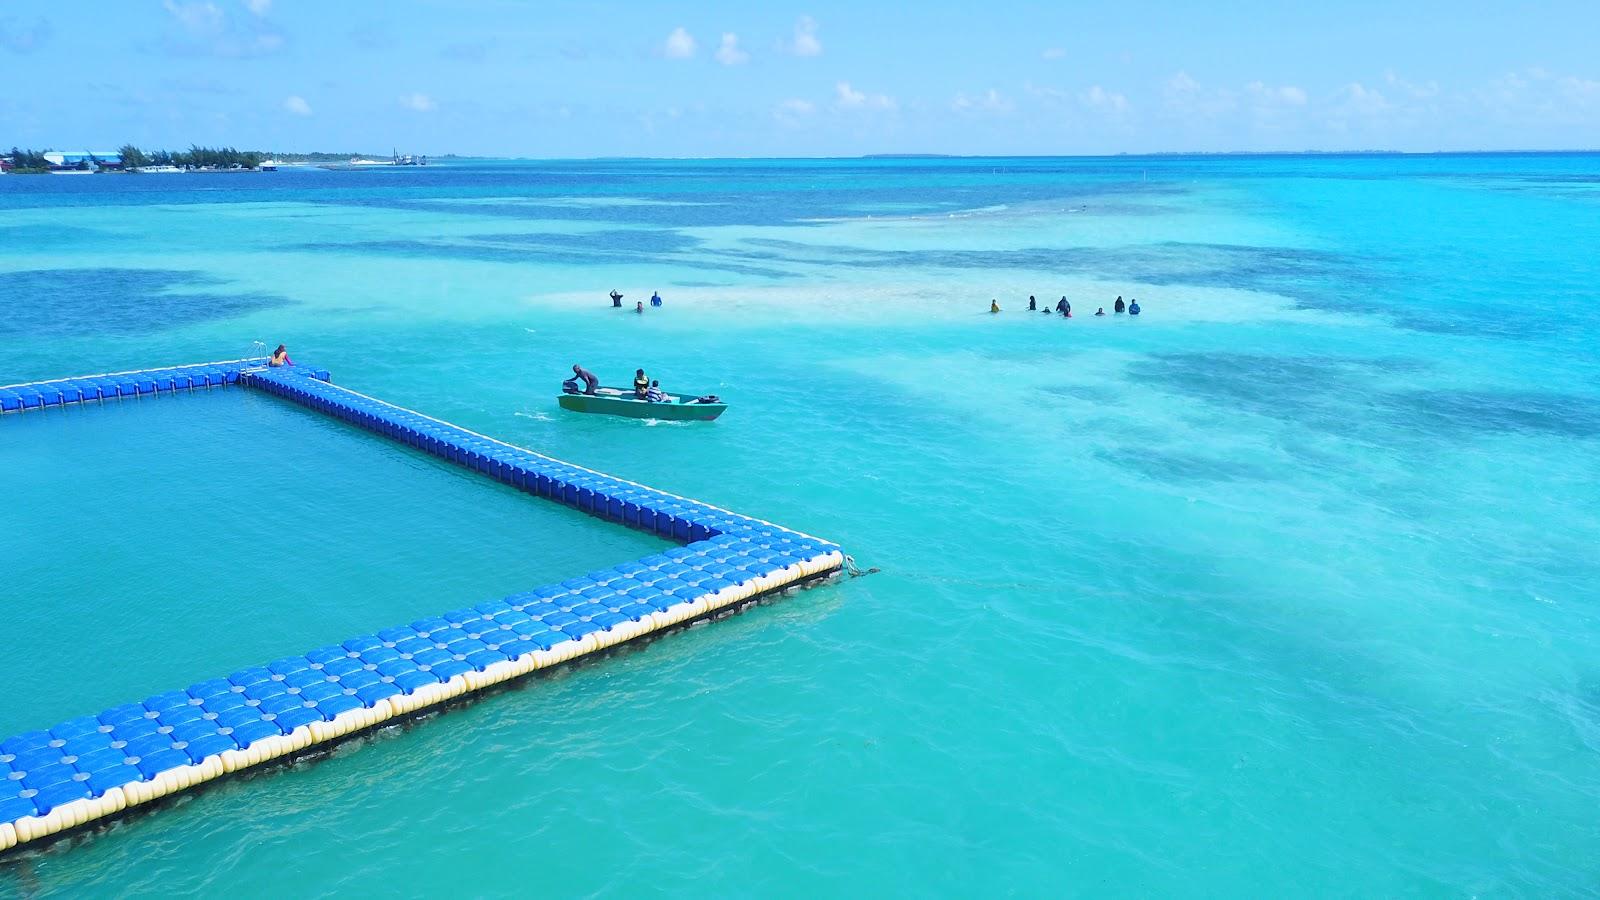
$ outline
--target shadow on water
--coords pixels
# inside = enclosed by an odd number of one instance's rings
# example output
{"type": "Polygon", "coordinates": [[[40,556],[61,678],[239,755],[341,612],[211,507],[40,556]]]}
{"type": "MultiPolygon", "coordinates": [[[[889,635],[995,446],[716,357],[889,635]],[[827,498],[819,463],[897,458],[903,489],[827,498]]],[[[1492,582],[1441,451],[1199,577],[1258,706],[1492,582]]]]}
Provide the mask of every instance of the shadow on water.
{"type": "Polygon", "coordinates": [[[794,278],[791,272],[745,264],[738,261],[724,262],[711,255],[675,255],[679,250],[688,251],[699,243],[686,236],[675,242],[660,232],[609,231],[597,234],[543,234],[467,237],[449,240],[388,240],[330,244],[301,244],[286,248],[298,252],[341,253],[369,256],[392,256],[526,265],[533,264],[580,266],[628,264],[669,266],[774,279],[794,278]]]}
{"type": "Polygon", "coordinates": [[[157,269],[89,268],[65,270],[34,270],[0,273],[0,307],[10,312],[0,319],[0,335],[56,336],[109,335],[149,333],[209,321],[225,319],[292,304],[288,299],[268,294],[232,293],[204,289],[221,287],[226,282],[197,272],[157,269]]]}
{"type": "Polygon", "coordinates": [[[1233,353],[1182,353],[1157,356],[1142,364],[1135,375],[1140,381],[1234,411],[1242,411],[1378,445],[1417,441],[1463,440],[1485,435],[1532,434],[1578,439],[1600,438],[1600,399],[1579,394],[1529,391],[1490,391],[1451,388],[1421,389],[1404,384],[1408,377],[1426,369],[1421,363],[1399,359],[1353,359],[1323,356],[1284,357],[1233,353]]]}

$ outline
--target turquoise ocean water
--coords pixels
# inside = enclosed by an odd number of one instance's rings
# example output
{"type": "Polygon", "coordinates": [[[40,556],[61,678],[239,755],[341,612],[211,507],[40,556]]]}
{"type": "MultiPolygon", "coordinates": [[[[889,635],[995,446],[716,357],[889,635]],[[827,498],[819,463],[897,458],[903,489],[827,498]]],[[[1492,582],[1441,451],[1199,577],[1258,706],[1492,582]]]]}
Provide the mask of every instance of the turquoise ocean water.
{"type": "MultiPolygon", "coordinates": [[[[879,574],[827,585],[353,744],[320,762],[227,783],[79,842],[0,864],[0,894],[75,896],[186,891],[522,895],[625,894],[1584,894],[1600,882],[1600,155],[462,163],[409,170],[0,180],[0,383],[243,356],[259,340],[331,369],[339,383],[562,458],[834,539],[879,574]],[[734,405],[717,424],[684,426],[562,415],[552,395],[574,361],[617,383],[642,364],[669,389],[718,392],[734,405]],[[1073,320],[1022,311],[1028,294],[1072,300],[1073,320]],[[667,303],[641,317],[609,308],[610,289],[667,303]],[[1139,299],[1145,315],[1092,317],[1119,294],[1139,299]]],[[[651,551],[653,540],[565,512],[259,395],[216,393],[0,419],[6,735],[651,551]]]]}

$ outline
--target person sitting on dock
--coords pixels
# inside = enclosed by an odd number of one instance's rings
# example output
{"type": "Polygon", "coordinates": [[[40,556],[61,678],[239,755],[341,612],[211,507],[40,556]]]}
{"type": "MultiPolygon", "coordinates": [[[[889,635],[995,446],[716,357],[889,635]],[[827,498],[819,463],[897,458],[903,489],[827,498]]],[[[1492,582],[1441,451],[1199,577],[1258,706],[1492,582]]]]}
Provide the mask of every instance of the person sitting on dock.
{"type": "Polygon", "coordinates": [[[660,297],[659,292],[653,292],[650,301],[651,307],[661,307],[663,304],[662,298],[660,297]]]}
{"type": "Polygon", "coordinates": [[[583,393],[590,395],[595,395],[600,380],[592,373],[575,363],[573,367],[574,377],[563,382],[563,390],[568,393],[578,393],[578,381],[582,381],[584,385],[583,393]]]}
{"type": "Polygon", "coordinates": [[[633,382],[634,391],[637,399],[643,400],[647,398],[650,385],[650,381],[646,375],[644,370],[641,368],[636,370],[636,375],[633,382]]]}
{"type": "Polygon", "coordinates": [[[1119,314],[1125,313],[1126,305],[1123,300],[1123,298],[1119,295],[1116,299],[1114,305],[1114,313],[1119,314]]]}
{"type": "Polygon", "coordinates": [[[658,380],[652,380],[646,394],[646,401],[656,403],[665,402],[666,396],[660,387],[658,380]]]}
{"type": "Polygon", "coordinates": [[[622,306],[622,300],[624,295],[618,292],[614,289],[609,295],[613,302],[613,308],[619,308],[622,306]]]}
{"type": "Polygon", "coordinates": [[[269,360],[268,365],[272,367],[290,366],[294,365],[287,353],[285,345],[279,344],[269,360]]]}

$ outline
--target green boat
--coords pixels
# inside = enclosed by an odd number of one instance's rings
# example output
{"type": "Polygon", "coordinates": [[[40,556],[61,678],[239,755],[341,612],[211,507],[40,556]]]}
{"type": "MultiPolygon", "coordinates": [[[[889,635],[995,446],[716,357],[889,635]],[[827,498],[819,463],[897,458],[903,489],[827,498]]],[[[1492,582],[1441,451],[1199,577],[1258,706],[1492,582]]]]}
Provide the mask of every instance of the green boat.
{"type": "Polygon", "coordinates": [[[632,418],[674,421],[709,421],[718,418],[727,408],[727,404],[720,402],[701,402],[694,397],[668,395],[664,401],[654,402],[636,399],[632,393],[613,388],[601,387],[595,394],[563,393],[558,396],[558,402],[562,409],[576,412],[612,415],[632,418]]]}

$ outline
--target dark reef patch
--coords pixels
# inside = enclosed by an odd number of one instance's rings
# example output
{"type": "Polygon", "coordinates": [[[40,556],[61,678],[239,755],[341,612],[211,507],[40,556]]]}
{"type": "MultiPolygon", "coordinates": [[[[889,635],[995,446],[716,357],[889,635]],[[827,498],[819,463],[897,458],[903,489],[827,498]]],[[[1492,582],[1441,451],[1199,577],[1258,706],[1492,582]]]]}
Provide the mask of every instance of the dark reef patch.
{"type": "Polygon", "coordinates": [[[1283,421],[1377,445],[1408,443],[1419,437],[1435,440],[1460,440],[1482,435],[1533,434],[1578,439],[1600,438],[1600,399],[1584,395],[1550,392],[1407,388],[1404,378],[1425,368],[1409,360],[1214,353],[1185,353],[1158,356],[1135,371],[1136,380],[1216,406],[1283,421]]]}
{"type": "MultiPolygon", "coordinates": [[[[594,235],[563,235],[516,235],[444,240],[388,240],[330,244],[301,244],[286,249],[315,252],[462,260],[514,264],[550,264],[587,266],[629,264],[655,264],[776,279],[791,278],[792,274],[783,270],[725,261],[709,254],[675,256],[670,254],[691,249],[698,243],[688,238],[671,239],[666,235],[642,237],[639,244],[611,242],[628,240],[615,237],[602,239],[594,235]]],[[[645,232],[614,231],[603,235],[649,235],[645,232]]]]}
{"type": "Polygon", "coordinates": [[[9,313],[0,319],[0,336],[54,336],[138,334],[231,318],[292,303],[275,295],[230,293],[215,290],[226,282],[198,272],[160,269],[91,268],[35,270],[0,273],[0,307],[9,313]]]}

